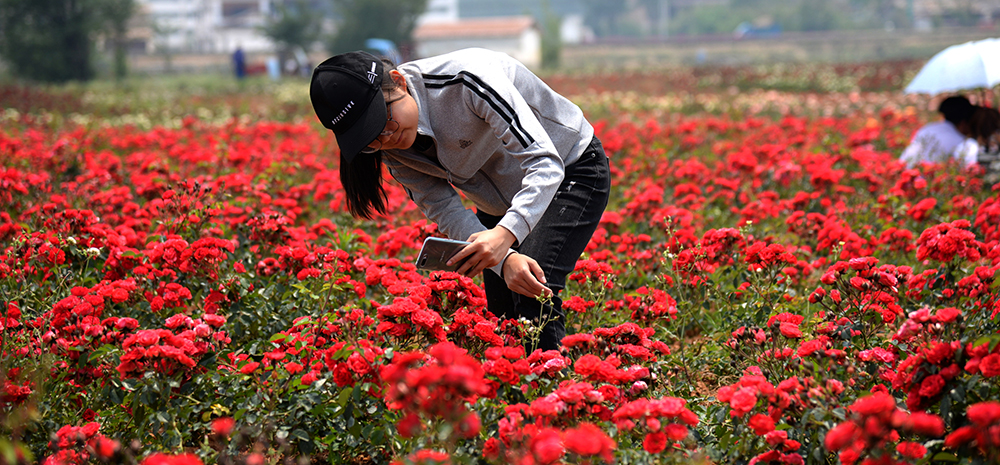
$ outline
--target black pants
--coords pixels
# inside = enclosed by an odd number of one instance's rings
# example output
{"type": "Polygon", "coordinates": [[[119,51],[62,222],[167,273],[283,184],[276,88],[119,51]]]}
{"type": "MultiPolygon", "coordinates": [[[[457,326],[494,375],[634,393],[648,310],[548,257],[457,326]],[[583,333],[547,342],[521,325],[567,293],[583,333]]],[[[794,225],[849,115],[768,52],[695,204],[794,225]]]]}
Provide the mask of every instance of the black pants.
{"type": "MultiPolygon", "coordinates": [[[[565,177],[556,194],[538,223],[527,237],[515,248],[518,252],[536,260],[545,274],[546,284],[553,292],[551,304],[543,306],[538,300],[509,291],[502,277],[489,270],[484,271],[483,276],[489,311],[501,318],[514,319],[522,317],[535,322],[549,321],[544,327],[537,347],[526,343],[528,352],[538,347],[544,350],[558,349],[565,334],[565,316],[562,310],[559,294],[565,287],[567,275],[574,270],[576,263],[597,228],[608,201],[610,189],[610,176],[608,160],[599,140],[595,137],[577,162],[565,168],[565,177]]],[[[494,228],[502,217],[478,212],[477,216],[486,228],[494,228]]]]}

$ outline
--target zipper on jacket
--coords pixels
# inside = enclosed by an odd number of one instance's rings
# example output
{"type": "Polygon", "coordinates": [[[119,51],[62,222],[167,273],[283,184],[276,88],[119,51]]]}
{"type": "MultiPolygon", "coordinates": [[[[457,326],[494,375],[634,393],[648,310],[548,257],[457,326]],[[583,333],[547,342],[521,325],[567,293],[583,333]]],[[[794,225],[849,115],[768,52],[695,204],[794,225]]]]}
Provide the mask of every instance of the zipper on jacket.
{"type": "Polygon", "coordinates": [[[493,188],[496,194],[497,194],[497,198],[501,200],[504,204],[507,209],[512,205],[504,197],[501,190],[497,186],[495,182],[487,175],[486,176],[485,172],[483,176],[493,188]]]}

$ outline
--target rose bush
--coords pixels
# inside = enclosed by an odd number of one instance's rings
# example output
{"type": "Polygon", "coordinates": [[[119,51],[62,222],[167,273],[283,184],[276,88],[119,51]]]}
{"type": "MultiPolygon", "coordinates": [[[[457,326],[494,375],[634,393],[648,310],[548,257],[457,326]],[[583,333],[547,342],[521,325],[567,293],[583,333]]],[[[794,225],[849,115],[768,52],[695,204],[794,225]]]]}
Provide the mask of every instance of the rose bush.
{"type": "MultiPolygon", "coordinates": [[[[138,125],[110,117],[104,124],[51,115],[31,104],[3,113],[0,148],[0,460],[27,463],[257,463],[299,459],[330,463],[926,463],[931,460],[979,463],[998,454],[1000,352],[998,283],[1000,263],[1000,186],[985,184],[978,171],[949,165],[906,168],[895,159],[924,118],[908,98],[882,91],[857,99],[844,94],[768,94],[769,104],[730,102],[725,112],[663,113],[668,106],[593,103],[616,90],[573,97],[604,117],[594,121],[611,161],[615,194],[563,294],[568,334],[560,351],[524,351],[539,329],[529,322],[500,320],[489,312],[479,281],[448,272],[419,273],[411,263],[424,237],[438,234],[394,183],[388,185],[390,215],[362,223],[346,214],[333,140],[305,111],[285,119],[184,117],[175,124],[138,125]],[[779,111],[807,99],[815,110],[779,111]]],[[[693,97],[705,102],[726,97],[714,91],[693,97]]]]}

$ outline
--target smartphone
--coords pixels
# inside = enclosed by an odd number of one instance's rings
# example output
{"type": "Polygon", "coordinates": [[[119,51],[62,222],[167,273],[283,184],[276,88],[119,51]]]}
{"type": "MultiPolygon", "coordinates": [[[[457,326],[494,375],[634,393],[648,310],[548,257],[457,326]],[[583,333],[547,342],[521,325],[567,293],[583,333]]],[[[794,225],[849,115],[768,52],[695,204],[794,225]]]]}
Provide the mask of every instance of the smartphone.
{"type": "Polygon", "coordinates": [[[451,266],[446,265],[446,262],[470,242],[460,241],[437,237],[426,238],[418,255],[415,264],[418,269],[429,270],[455,271],[461,266],[462,262],[458,262],[451,266]]]}

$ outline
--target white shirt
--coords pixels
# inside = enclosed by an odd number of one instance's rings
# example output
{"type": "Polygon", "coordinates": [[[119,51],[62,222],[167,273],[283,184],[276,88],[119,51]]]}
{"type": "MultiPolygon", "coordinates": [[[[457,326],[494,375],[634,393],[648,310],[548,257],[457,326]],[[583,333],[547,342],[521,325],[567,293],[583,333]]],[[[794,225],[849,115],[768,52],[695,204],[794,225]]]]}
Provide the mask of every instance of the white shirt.
{"type": "Polygon", "coordinates": [[[909,146],[904,150],[900,158],[909,168],[922,163],[943,163],[950,159],[958,160],[966,167],[976,163],[976,158],[979,148],[975,140],[971,139],[960,133],[954,125],[946,120],[925,125],[915,135],[909,146]]]}

